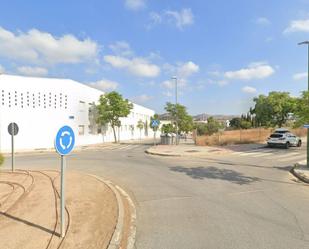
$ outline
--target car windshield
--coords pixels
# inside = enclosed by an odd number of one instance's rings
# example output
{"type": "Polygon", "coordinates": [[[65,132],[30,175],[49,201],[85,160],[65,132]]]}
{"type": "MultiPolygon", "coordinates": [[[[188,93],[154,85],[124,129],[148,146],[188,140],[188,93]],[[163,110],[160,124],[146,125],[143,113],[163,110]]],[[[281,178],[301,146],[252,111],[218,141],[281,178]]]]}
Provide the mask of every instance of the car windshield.
{"type": "Polygon", "coordinates": [[[275,133],[284,134],[284,133],[288,133],[290,131],[286,130],[276,130],[275,133]]]}
{"type": "Polygon", "coordinates": [[[274,133],[276,134],[271,134],[271,136],[269,137],[274,138],[280,138],[284,135],[280,134],[278,134],[274,133]]]}

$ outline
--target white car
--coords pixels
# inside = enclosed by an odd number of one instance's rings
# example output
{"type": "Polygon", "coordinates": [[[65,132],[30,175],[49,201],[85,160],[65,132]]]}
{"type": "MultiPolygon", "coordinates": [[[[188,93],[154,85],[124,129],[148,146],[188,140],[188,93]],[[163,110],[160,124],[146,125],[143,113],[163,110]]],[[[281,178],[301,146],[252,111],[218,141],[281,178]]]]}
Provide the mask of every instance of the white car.
{"type": "Polygon", "coordinates": [[[271,134],[269,138],[267,139],[267,143],[269,147],[280,146],[282,146],[286,148],[287,150],[290,146],[294,146],[301,147],[302,142],[300,138],[289,132],[279,132],[275,131],[275,133],[271,134]]]}

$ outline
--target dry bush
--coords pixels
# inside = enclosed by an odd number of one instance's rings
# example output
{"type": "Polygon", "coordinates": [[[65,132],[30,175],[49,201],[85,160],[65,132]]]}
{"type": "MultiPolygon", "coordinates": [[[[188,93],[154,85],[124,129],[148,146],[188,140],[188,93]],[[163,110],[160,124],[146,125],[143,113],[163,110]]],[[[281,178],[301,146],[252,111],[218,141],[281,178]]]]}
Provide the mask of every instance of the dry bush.
{"type": "MultiPolygon", "coordinates": [[[[240,130],[225,131],[223,132],[217,133],[211,136],[198,136],[196,139],[196,144],[201,146],[210,145],[220,145],[239,144],[254,143],[265,142],[270,135],[274,130],[275,129],[270,128],[254,128],[256,129],[240,130]]],[[[299,129],[291,129],[291,132],[298,136],[302,136],[306,135],[306,129],[302,128],[297,128],[299,129]]]]}

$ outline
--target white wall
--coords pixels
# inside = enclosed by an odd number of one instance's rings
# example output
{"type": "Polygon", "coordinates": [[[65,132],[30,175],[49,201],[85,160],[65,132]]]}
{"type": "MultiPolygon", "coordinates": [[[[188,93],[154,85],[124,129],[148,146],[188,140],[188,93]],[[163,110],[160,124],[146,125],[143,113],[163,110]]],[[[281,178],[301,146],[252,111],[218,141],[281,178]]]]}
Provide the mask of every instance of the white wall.
{"type": "MultiPolygon", "coordinates": [[[[7,75],[0,75],[0,151],[6,151],[10,150],[11,142],[7,129],[8,124],[11,122],[17,123],[19,127],[19,133],[15,138],[15,145],[17,150],[47,148],[52,148],[55,136],[59,128],[64,125],[70,125],[74,130],[76,137],[76,145],[94,144],[103,142],[113,141],[113,134],[110,127],[105,134],[90,134],[94,129],[89,129],[91,124],[89,120],[89,107],[94,103],[98,101],[103,92],[72,80],[62,79],[40,78],[26,77],[7,75]],[[79,131],[82,125],[84,128],[84,134],[79,136],[79,131]]],[[[150,117],[154,115],[154,111],[135,104],[130,116],[122,119],[122,126],[120,130],[120,140],[139,139],[139,132],[136,126],[139,119],[150,122],[150,117]],[[129,129],[130,124],[135,128],[133,134],[129,129]]],[[[152,130],[149,128],[148,136],[151,138],[153,135],[152,130]]],[[[143,130],[142,137],[146,137],[143,130]]]]}

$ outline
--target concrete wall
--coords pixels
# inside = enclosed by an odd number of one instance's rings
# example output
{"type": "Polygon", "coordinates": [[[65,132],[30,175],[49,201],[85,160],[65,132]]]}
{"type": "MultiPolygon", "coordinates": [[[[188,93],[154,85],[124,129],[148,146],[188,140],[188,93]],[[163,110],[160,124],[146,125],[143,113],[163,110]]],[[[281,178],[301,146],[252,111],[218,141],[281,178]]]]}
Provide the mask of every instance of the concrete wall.
{"type": "MultiPolygon", "coordinates": [[[[4,152],[10,150],[10,135],[8,134],[7,127],[10,122],[14,122],[18,124],[19,128],[19,133],[15,138],[16,150],[23,150],[45,148],[52,148],[55,136],[59,128],[64,125],[70,125],[74,130],[76,137],[76,145],[82,145],[113,141],[113,134],[110,126],[103,128],[97,126],[92,116],[91,109],[94,103],[98,101],[103,92],[72,80],[64,79],[39,78],[4,75],[0,75],[0,151],[4,152]]],[[[139,119],[150,124],[150,117],[154,115],[154,111],[139,105],[134,104],[134,107],[130,115],[126,118],[121,119],[122,125],[117,133],[121,140],[139,139],[140,133],[136,126],[139,119]]],[[[142,130],[142,138],[153,136],[152,130],[148,127],[148,132],[142,130]]]]}

